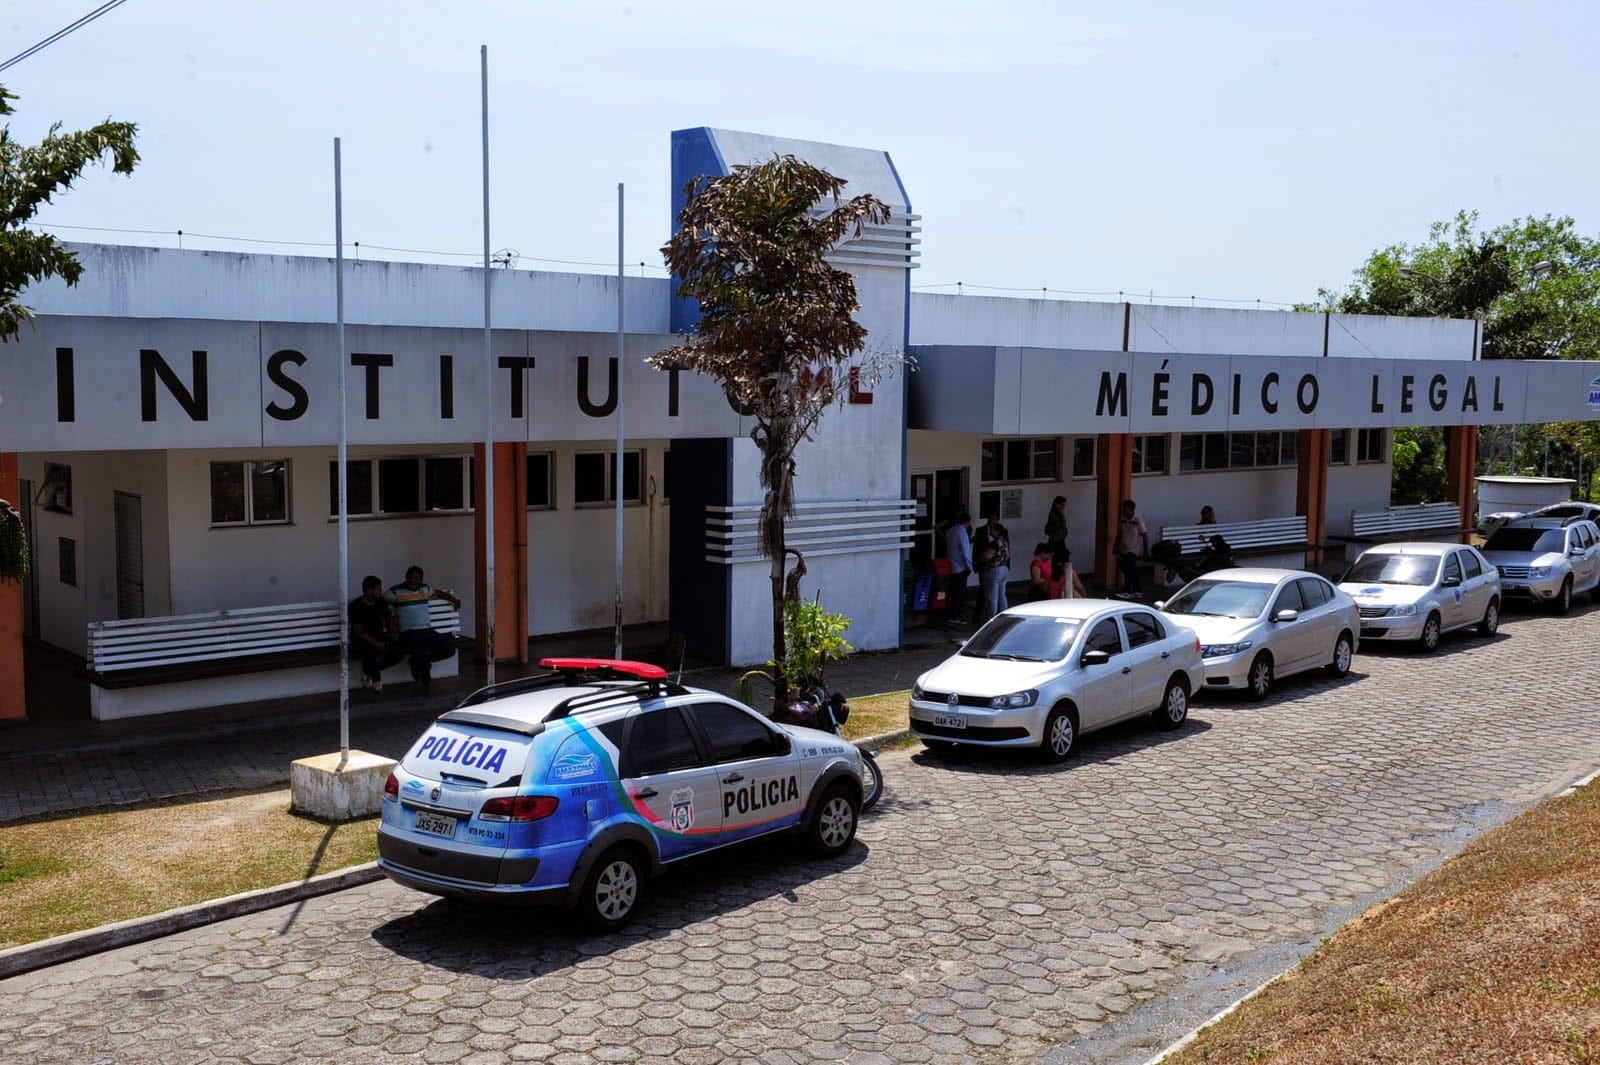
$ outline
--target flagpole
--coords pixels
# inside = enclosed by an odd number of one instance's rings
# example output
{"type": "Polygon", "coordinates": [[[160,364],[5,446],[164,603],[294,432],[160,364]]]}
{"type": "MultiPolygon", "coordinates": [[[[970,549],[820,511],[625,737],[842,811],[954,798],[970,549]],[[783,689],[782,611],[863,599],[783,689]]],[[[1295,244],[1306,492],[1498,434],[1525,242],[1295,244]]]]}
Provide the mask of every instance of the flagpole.
{"type": "MultiPolygon", "coordinates": [[[[624,359],[624,266],[623,253],[624,231],[624,184],[617,183],[617,222],[618,254],[617,287],[617,382],[615,496],[615,608],[614,658],[622,659],[624,555],[624,517],[623,500],[625,428],[624,419],[625,374],[624,359]]],[[[641,481],[645,473],[641,467],[641,481]]]]}
{"type": "MultiPolygon", "coordinates": [[[[348,356],[346,351],[342,241],[342,186],[340,138],[334,137],[335,236],[336,262],[336,340],[338,351],[338,434],[337,449],[339,594],[339,606],[341,614],[350,600],[348,498],[348,423],[346,397],[348,356]]],[[[340,643],[339,663],[340,681],[339,692],[341,765],[348,761],[350,748],[349,725],[349,667],[350,633],[346,619],[342,616],[339,621],[340,643]]]]}
{"type": "Polygon", "coordinates": [[[493,368],[491,332],[491,281],[488,108],[487,45],[480,47],[481,71],[482,161],[484,304],[483,359],[485,419],[484,497],[481,503],[485,510],[485,599],[484,608],[485,628],[486,683],[492,685],[496,678],[495,549],[496,510],[495,503],[493,368]]]}

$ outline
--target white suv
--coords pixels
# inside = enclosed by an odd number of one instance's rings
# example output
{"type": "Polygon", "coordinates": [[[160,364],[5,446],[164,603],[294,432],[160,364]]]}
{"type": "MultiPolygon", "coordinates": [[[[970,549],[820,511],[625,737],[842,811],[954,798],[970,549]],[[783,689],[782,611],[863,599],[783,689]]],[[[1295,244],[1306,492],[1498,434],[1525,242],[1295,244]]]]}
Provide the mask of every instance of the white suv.
{"type": "Polygon", "coordinates": [[[1555,612],[1565,614],[1570,608],[1573,596],[1588,591],[1600,602],[1600,527],[1586,518],[1526,517],[1507,522],[1492,534],[1481,549],[1485,558],[1497,567],[1505,598],[1519,597],[1551,606],[1555,612]]]}

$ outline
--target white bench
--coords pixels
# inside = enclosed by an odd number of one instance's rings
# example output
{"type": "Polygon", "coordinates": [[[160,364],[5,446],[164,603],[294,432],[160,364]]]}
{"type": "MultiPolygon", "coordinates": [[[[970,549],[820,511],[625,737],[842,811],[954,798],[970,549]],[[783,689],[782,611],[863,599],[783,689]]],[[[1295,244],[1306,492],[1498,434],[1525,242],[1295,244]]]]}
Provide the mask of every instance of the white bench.
{"type": "Polygon", "coordinates": [[[1287,558],[1300,556],[1296,566],[1304,565],[1304,552],[1311,546],[1307,534],[1307,518],[1303,515],[1249,521],[1200,525],[1166,525],[1161,528],[1161,539],[1174,541],[1179,544],[1185,556],[1195,555],[1205,547],[1211,536],[1221,535],[1237,557],[1280,556],[1287,558]]]}
{"type": "Polygon", "coordinates": [[[1412,533],[1427,532],[1436,535],[1455,535],[1472,529],[1462,527],[1460,508],[1453,502],[1391,506],[1379,511],[1362,513],[1353,511],[1351,517],[1351,539],[1360,542],[1402,538],[1412,533]]]}
{"type": "MultiPolygon", "coordinates": [[[[324,602],[245,608],[191,614],[89,622],[85,674],[90,683],[91,714],[101,720],[333,691],[339,686],[338,650],[346,610],[340,603],[324,602]]],[[[460,634],[459,613],[449,603],[436,599],[428,603],[431,627],[454,640],[460,634]]],[[[456,676],[459,670],[459,654],[434,665],[435,677],[456,676]]],[[[410,681],[407,670],[390,670],[385,679],[410,681]]],[[[352,661],[351,681],[359,683],[359,661],[352,661]]]]}

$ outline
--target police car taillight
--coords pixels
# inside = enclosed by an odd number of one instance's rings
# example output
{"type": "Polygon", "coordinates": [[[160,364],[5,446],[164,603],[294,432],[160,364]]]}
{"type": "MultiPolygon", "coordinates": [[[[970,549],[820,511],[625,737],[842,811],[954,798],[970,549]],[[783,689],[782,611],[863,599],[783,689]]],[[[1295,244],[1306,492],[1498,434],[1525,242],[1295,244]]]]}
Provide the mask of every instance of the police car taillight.
{"type": "Polygon", "coordinates": [[[387,778],[384,787],[384,793],[386,797],[398,799],[399,789],[398,779],[392,771],[387,778]]]}
{"type": "Polygon", "coordinates": [[[558,799],[553,796],[517,796],[491,799],[480,809],[480,818],[521,822],[535,821],[551,816],[558,808],[558,799]]]}

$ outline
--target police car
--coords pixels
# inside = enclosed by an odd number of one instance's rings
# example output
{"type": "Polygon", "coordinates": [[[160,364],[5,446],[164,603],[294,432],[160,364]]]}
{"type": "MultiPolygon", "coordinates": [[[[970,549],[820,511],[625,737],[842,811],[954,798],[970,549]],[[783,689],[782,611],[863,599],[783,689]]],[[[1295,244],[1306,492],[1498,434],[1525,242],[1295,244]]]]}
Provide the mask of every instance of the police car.
{"type": "Polygon", "coordinates": [[[387,779],[378,838],[381,871],[409,888],[449,897],[577,908],[601,929],[620,926],[634,915],[649,877],[672,862],[773,832],[800,834],[820,856],[833,857],[847,850],[856,832],[863,786],[862,755],[853,745],[816,729],[776,724],[748,707],[722,695],[669,682],[664,669],[645,663],[597,659],[544,659],[545,673],[481,689],[432,723],[387,779]]]}

